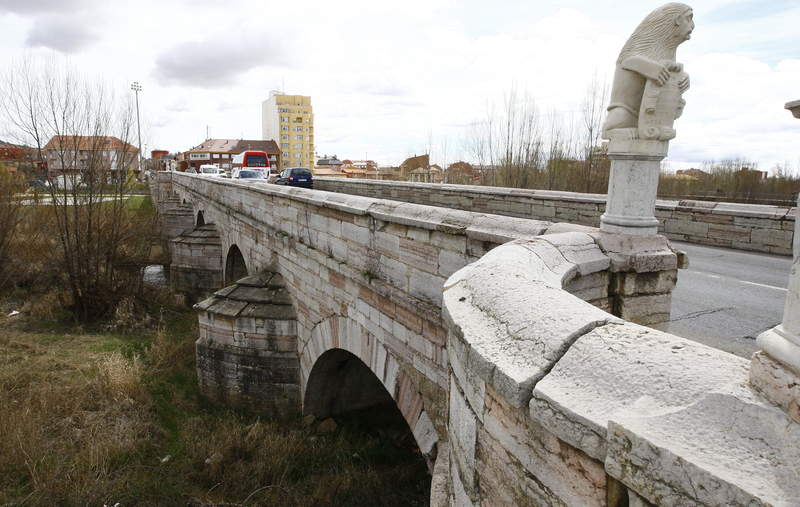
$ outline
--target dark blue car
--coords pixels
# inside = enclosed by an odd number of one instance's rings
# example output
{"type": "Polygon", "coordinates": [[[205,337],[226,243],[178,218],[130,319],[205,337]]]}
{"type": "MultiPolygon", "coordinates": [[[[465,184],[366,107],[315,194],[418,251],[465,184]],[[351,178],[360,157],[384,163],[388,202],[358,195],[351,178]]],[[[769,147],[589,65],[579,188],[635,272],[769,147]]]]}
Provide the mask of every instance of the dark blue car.
{"type": "Polygon", "coordinates": [[[313,188],[313,177],[311,172],[309,169],[298,167],[288,168],[281,172],[275,183],[280,185],[297,186],[307,188],[313,188]]]}

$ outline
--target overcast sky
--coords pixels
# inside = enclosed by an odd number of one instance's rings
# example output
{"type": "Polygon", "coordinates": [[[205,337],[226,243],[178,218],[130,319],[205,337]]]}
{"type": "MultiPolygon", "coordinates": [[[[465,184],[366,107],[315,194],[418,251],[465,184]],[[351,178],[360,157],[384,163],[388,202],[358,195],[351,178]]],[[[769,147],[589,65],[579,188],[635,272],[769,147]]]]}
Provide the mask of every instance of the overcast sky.
{"type": "MultiPolygon", "coordinates": [[[[462,156],[469,124],[485,116],[488,103],[500,101],[513,85],[535,98],[539,110],[567,116],[577,111],[593,74],[610,79],[619,50],[639,21],[662,1],[553,0],[495,1],[406,0],[398,2],[344,0],[292,2],[226,1],[0,0],[0,62],[4,67],[16,57],[57,55],[89,75],[98,74],[126,92],[134,79],[142,83],[141,108],[146,149],[185,150],[205,140],[207,125],[211,138],[261,138],[260,105],[272,88],[311,96],[315,114],[316,152],[354,159],[369,157],[386,166],[433,146],[436,162],[451,162],[462,156]]],[[[764,171],[784,161],[800,172],[800,122],[783,109],[784,103],[800,97],[800,0],[708,0],[693,3],[696,27],[692,39],[679,48],[678,59],[684,63],[692,81],[684,116],[676,122],[678,137],[672,141],[669,160],[673,167],[695,166],[706,160],[741,156],[756,160],[764,171]]]]}

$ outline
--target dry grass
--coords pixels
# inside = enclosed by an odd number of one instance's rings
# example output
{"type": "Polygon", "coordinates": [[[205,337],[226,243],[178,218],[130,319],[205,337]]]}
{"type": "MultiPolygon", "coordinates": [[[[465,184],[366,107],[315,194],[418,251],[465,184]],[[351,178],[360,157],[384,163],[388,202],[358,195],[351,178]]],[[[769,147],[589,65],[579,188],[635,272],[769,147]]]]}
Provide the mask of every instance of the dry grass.
{"type": "Polygon", "coordinates": [[[0,320],[0,468],[0,505],[180,505],[224,502],[251,505],[426,505],[428,483],[423,459],[374,436],[346,429],[322,436],[298,423],[280,424],[261,420],[255,415],[228,411],[207,403],[196,390],[193,345],[197,321],[192,311],[166,311],[156,332],[137,335],[72,333],[59,329],[47,332],[22,318],[0,320]]]}

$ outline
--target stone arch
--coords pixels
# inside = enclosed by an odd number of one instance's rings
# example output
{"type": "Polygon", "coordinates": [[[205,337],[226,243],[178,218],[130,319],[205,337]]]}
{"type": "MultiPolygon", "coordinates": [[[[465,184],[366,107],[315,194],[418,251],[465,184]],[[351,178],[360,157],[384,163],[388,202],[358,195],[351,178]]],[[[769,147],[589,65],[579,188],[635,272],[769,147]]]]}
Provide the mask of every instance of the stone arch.
{"type": "Polygon", "coordinates": [[[224,275],[225,285],[229,285],[242,278],[248,275],[249,271],[243,255],[237,245],[234,244],[229,247],[226,257],[224,275]]]}
{"type": "Polygon", "coordinates": [[[303,411],[318,416],[328,416],[347,409],[348,397],[353,409],[364,409],[371,403],[391,399],[410,428],[418,447],[432,467],[436,457],[439,438],[431,419],[424,409],[423,399],[411,377],[403,371],[400,364],[385,346],[356,321],[346,317],[332,316],[319,323],[312,329],[310,337],[300,352],[301,390],[303,394],[303,411]],[[364,370],[370,373],[371,379],[382,386],[382,392],[371,386],[361,393],[357,393],[358,381],[367,378],[364,370]],[[382,398],[384,392],[389,398],[382,398]]]}
{"type": "Polygon", "coordinates": [[[196,219],[196,227],[200,227],[206,225],[203,212],[202,210],[201,210],[197,212],[196,219]]]}

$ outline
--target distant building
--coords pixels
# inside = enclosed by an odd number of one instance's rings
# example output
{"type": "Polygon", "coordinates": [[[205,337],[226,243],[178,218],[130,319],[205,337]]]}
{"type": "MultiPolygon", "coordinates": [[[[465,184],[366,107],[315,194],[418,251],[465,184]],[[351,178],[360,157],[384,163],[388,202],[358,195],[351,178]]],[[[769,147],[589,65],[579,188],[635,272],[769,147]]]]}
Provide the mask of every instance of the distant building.
{"type": "Polygon", "coordinates": [[[343,162],[342,171],[347,174],[347,177],[351,178],[374,179],[380,179],[377,164],[372,160],[344,160],[343,162]]]}
{"type": "Polygon", "coordinates": [[[156,161],[160,160],[165,156],[169,154],[170,153],[166,150],[152,150],[151,153],[151,159],[156,161]]]}
{"type": "Polygon", "coordinates": [[[432,164],[428,168],[420,167],[410,172],[410,181],[416,182],[435,183],[442,183],[444,178],[444,172],[442,168],[436,164],[432,164]]]}
{"type": "Polygon", "coordinates": [[[407,159],[400,164],[398,173],[397,174],[399,180],[412,180],[411,172],[417,171],[416,175],[428,172],[430,168],[430,162],[428,153],[423,155],[416,155],[407,159]]]}
{"type": "Polygon", "coordinates": [[[232,157],[240,153],[249,150],[266,152],[273,167],[280,167],[281,152],[275,140],[208,139],[202,143],[180,154],[180,170],[197,170],[201,165],[212,164],[229,171],[232,167],[232,157]]]}
{"type": "Polygon", "coordinates": [[[262,103],[262,139],[273,139],[280,143],[281,155],[281,168],[299,166],[309,168],[314,168],[314,122],[310,96],[288,95],[275,91],[271,91],[269,98],[262,103]]]}
{"type": "Polygon", "coordinates": [[[682,170],[677,170],[675,174],[677,178],[682,179],[701,180],[708,177],[709,173],[699,169],[693,168],[682,170]]]}
{"type": "Polygon", "coordinates": [[[757,180],[766,180],[768,177],[768,172],[751,169],[743,167],[736,173],[737,177],[742,178],[751,178],[757,180]]]}
{"type": "Polygon", "coordinates": [[[445,172],[444,179],[444,183],[465,184],[479,184],[481,179],[480,171],[467,162],[459,161],[450,165],[445,172]]]}
{"type": "Polygon", "coordinates": [[[0,141],[0,165],[2,165],[11,172],[15,172],[36,166],[36,150],[26,146],[18,145],[6,142],[0,141]]]}
{"type": "Polygon", "coordinates": [[[113,136],[55,136],[44,146],[45,158],[49,175],[52,177],[64,172],[78,172],[83,170],[92,169],[119,171],[136,170],[139,151],[136,147],[113,136]]]}
{"type": "Polygon", "coordinates": [[[339,177],[343,178],[348,176],[342,170],[343,162],[338,159],[336,155],[332,157],[326,155],[319,159],[313,169],[314,176],[339,177]]]}

